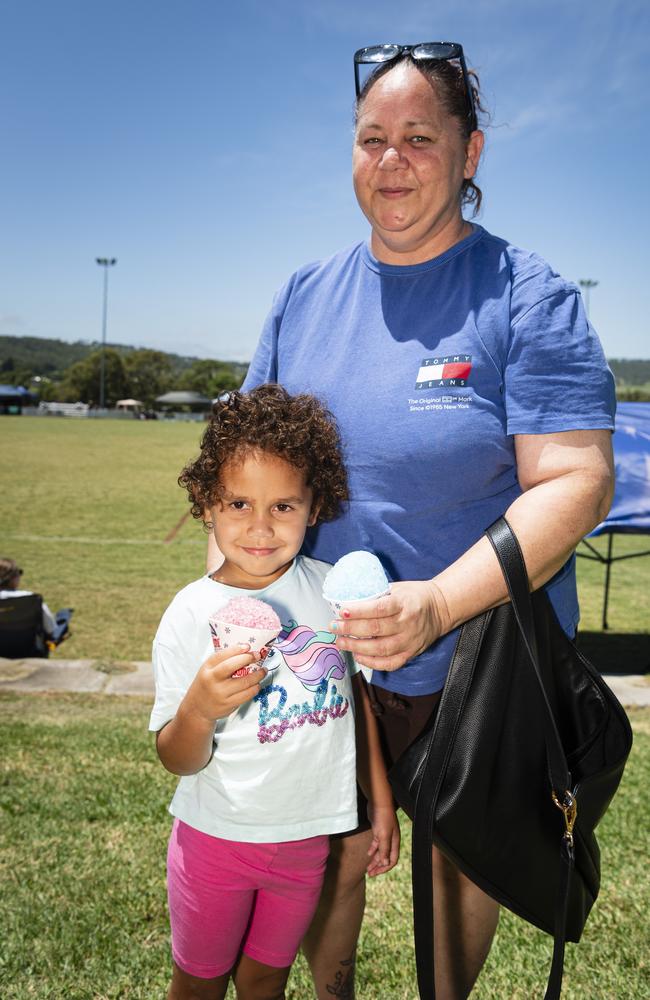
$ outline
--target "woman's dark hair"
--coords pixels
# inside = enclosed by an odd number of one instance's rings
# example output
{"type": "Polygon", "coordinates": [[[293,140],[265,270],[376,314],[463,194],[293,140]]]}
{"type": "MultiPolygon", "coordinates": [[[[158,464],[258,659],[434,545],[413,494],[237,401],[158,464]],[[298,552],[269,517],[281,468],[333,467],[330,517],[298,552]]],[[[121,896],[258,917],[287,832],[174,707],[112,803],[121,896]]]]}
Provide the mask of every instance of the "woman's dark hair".
{"type": "MultiPolygon", "coordinates": [[[[369,91],[378,79],[396,67],[399,63],[407,61],[431,81],[444,108],[449,115],[457,119],[463,138],[468,140],[472,130],[470,104],[466,90],[461,66],[446,60],[413,59],[410,53],[404,53],[396,58],[378,65],[367,78],[356,101],[355,108],[355,125],[358,120],[363,102],[369,91]]],[[[473,216],[479,212],[482,200],[482,192],[472,179],[464,179],[461,188],[461,205],[473,205],[473,216]]],[[[469,83],[472,91],[476,116],[486,116],[486,110],[481,99],[479,78],[474,70],[468,69],[469,83]]]]}
{"type": "Polygon", "coordinates": [[[342,502],[348,499],[347,477],[342,457],[340,436],[334,417],[313,395],[305,394],[292,396],[280,385],[268,383],[260,386],[247,393],[235,392],[226,393],[214,404],[212,418],[202,438],[199,457],[183,469],[177,482],[188,491],[193,518],[204,521],[206,509],[212,507],[223,492],[220,476],[223,465],[231,461],[238,461],[255,452],[266,453],[280,458],[305,473],[306,483],[313,491],[313,504],[319,506],[318,521],[334,520],[340,512],[342,502]]]}
{"type": "Polygon", "coordinates": [[[7,589],[8,586],[15,577],[21,575],[22,571],[13,559],[6,557],[0,557],[0,589],[7,589]]]}

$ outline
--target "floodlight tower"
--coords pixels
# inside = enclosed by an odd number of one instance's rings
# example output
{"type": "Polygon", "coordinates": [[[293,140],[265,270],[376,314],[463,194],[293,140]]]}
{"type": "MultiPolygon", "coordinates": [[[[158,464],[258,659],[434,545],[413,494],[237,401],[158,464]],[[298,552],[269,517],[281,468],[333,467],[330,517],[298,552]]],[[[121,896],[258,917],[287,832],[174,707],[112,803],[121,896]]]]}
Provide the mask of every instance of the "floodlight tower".
{"type": "Polygon", "coordinates": [[[579,285],[585,290],[585,302],[587,318],[589,319],[590,309],[590,290],[599,284],[598,280],[586,279],[579,279],[579,285]]]}
{"type": "Polygon", "coordinates": [[[108,276],[108,268],[117,264],[117,258],[98,257],[95,262],[104,268],[103,295],[102,330],[102,342],[100,358],[100,395],[99,404],[101,410],[105,405],[105,352],[106,340],[107,318],[108,276]]]}

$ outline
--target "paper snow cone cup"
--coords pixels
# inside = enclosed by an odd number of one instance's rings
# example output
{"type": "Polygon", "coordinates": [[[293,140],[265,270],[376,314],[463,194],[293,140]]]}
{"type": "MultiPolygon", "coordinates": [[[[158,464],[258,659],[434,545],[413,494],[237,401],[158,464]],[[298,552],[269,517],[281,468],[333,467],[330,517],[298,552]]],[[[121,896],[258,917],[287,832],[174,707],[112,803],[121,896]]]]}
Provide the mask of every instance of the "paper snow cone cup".
{"type": "Polygon", "coordinates": [[[368,601],[373,601],[390,594],[390,586],[388,588],[380,592],[362,598],[350,599],[336,599],[323,594],[324,599],[328,602],[332,610],[337,617],[340,617],[340,613],[343,608],[348,608],[352,609],[357,606],[368,601]]]}
{"type": "MultiPolygon", "coordinates": [[[[353,609],[357,606],[368,601],[373,601],[390,594],[390,587],[378,593],[363,598],[353,599],[334,599],[323,594],[324,599],[328,602],[335,616],[340,619],[342,609],[346,608],[353,609]]],[[[353,635],[351,638],[355,638],[353,635]]]]}
{"type": "MultiPolygon", "coordinates": [[[[268,652],[268,648],[276,638],[278,634],[277,629],[263,629],[233,624],[229,622],[222,621],[217,618],[211,618],[209,622],[213,645],[215,651],[236,646],[242,643],[249,644],[251,651],[268,652]]],[[[234,672],[233,677],[244,676],[258,668],[258,665],[250,665],[234,672]]],[[[263,661],[264,665],[269,672],[274,666],[263,661]]]]}

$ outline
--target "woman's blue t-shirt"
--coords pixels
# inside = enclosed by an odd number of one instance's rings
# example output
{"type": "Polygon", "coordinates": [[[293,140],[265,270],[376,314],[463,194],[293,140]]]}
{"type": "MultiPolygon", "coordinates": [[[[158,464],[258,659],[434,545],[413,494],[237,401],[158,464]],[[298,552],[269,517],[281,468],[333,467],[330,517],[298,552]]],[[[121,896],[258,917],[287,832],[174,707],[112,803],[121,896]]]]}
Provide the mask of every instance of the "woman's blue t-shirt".
{"type": "MultiPolygon", "coordinates": [[[[332,562],[354,548],[376,552],[394,581],[432,578],[462,554],[521,492],[515,465],[514,435],[613,427],[615,405],[614,384],[596,334],[587,321],[578,289],[560,277],[538,256],[514,247],[475,225],[472,234],[432,261],[410,266],[392,266],[376,261],[365,244],[358,244],[329,259],[300,268],[276,296],[243,388],[275,380],[292,392],[312,392],[334,413],[341,430],[352,498],[342,518],[312,530],[305,541],[306,554],[332,562]]],[[[458,633],[453,631],[398,671],[374,673],[374,682],[398,693],[425,694],[442,688],[458,633]]],[[[573,559],[546,585],[563,628],[572,634],[579,619],[573,559]]]]}

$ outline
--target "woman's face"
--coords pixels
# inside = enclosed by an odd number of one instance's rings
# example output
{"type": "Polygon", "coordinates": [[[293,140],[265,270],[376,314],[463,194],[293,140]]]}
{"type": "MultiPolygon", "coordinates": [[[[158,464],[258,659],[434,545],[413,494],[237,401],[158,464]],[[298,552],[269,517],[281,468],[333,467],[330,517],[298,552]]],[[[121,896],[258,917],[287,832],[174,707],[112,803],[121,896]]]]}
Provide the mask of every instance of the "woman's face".
{"type": "Polygon", "coordinates": [[[483,145],[483,134],[475,130],[466,143],[461,134],[459,122],[444,110],[431,83],[425,76],[409,63],[403,62],[380,78],[371,88],[362,105],[356,130],[353,157],[353,181],[358,203],[372,226],[372,250],[377,258],[387,263],[402,264],[418,263],[442,253],[466,234],[467,226],[461,216],[460,193],[463,180],[475,176],[483,145]]]}

